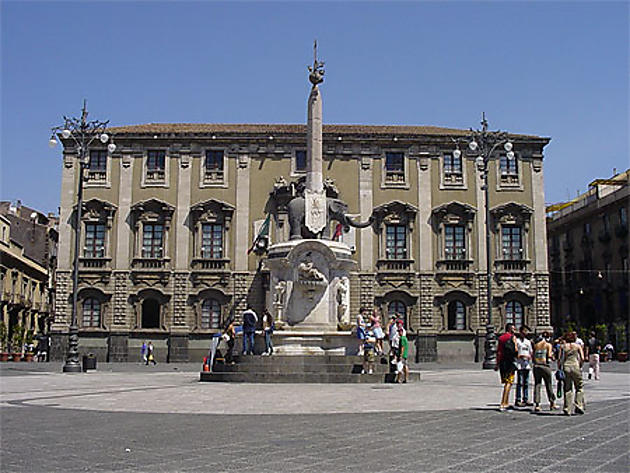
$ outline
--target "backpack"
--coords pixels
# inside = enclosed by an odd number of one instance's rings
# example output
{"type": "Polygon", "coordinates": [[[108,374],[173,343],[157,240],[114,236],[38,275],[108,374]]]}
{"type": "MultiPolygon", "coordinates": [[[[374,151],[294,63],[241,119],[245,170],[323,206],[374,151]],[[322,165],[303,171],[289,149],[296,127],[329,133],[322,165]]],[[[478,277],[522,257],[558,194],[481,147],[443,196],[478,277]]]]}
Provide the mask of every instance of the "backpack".
{"type": "Polygon", "coordinates": [[[517,349],[514,342],[514,338],[512,337],[506,341],[504,345],[503,352],[503,358],[507,361],[513,361],[516,359],[517,349]]]}

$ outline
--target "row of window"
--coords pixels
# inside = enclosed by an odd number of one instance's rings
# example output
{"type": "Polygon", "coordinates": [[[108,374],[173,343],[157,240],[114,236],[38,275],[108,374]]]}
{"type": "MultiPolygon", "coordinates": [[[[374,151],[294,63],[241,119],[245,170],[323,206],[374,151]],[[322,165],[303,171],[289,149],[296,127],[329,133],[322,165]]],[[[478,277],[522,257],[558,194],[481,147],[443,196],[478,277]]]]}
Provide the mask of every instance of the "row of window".
{"type": "MultiPolygon", "coordinates": [[[[624,229],[628,229],[628,222],[627,209],[624,207],[620,207],[617,211],[617,217],[616,219],[620,228],[624,229]]],[[[601,216],[602,230],[602,234],[609,234],[611,231],[611,219],[609,214],[604,214],[601,216]]],[[[588,239],[592,238],[592,227],[591,222],[584,222],[582,229],[582,238],[588,239]]],[[[564,235],[565,245],[566,249],[572,247],[573,242],[572,239],[573,235],[571,229],[568,229],[564,235]]],[[[558,250],[560,241],[558,235],[554,235],[552,239],[552,247],[558,250]]]]}
{"type": "MultiPolygon", "coordinates": [[[[201,304],[200,329],[220,329],[222,324],[221,315],[221,306],[218,300],[213,298],[205,298],[201,304]]],[[[101,328],[101,302],[95,298],[88,298],[83,301],[82,308],[82,326],[88,328],[101,328]]],[[[453,300],[448,305],[448,315],[447,326],[448,330],[467,330],[466,306],[461,300],[453,300]]],[[[159,329],[159,303],[153,299],[146,299],[142,305],[141,328],[148,329],[159,329]]],[[[524,311],[523,306],[519,301],[511,300],[506,303],[506,323],[511,323],[518,327],[524,324],[524,311]]],[[[405,303],[399,300],[392,300],[387,307],[388,316],[396,315],[406,322],[407,318],[407,307],[405,303]]]]}
{"type": "MultiPolygon", "coordinates": [[[[220,223],[203,223],[201,227],[201,244],[200,253],[202,259],[224,259],[224,226],[220,223]]],[[[142,229],[142,242],[141,257],[159,259],[164,257],[164,224],[144,223],[142,229]]],[[[409,259],[406,225],[388,224],[385,229],[386,239],[386,259],[394,260],[409,259]]],[[[464,225],[445,225],[444,254],[446,260],[468,260],[465,234],[466,230],[464,225]]],[[[501,229],[502,247],[502,258],[506,260],[523,260],[523,248],[522,227],[515,225],[503,225],[501,229]]],[[[84,250],[84,257],[89,258],[105,258],[105,225],[100,223],[87,223],[84,250]]]]}
{"type": "MultiPolygon", "coordinates": [[[[203,180],[207,183],[222,183],[224,179],[224,150],[206,150],[203,171],[203,180]]],[[[166,150],[148,150],[146,158],[145,171],[145,182],[164,182],[166,177],[166,150]]],[[[404,152],[386,152],[384,165],[385,177],[385,182],[391,184],[404,184],[406,180],[404,152]]],[[[445,182],[455,184],[463,183],[463,168],[462,157],[446,152],[442,157],[442,170],[445,182]]],[[[107,150],[95,150],[90,152],[90,159],[88,169],[88,179],[97,181],[106,179],[107,167],[107,150]]],[[[499,159],[499,171],[501,179],[508,178],[518,180],[518,166],[516,158],[510,159],[505,155],[501,155],[499,159]]],[[[294,155],[293,171],[298,173],[305,172],[307,165],[307,155],[305,150],[297,150],[294,155]]]]}

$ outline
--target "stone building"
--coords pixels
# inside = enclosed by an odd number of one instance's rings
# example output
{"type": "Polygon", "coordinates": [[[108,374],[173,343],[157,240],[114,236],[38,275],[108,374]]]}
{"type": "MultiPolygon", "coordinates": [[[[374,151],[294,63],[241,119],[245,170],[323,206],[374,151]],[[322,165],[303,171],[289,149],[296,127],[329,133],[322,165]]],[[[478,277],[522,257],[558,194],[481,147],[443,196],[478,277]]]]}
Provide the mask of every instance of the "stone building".
{"type": "Polygon", "coordinates": [[[557,210],[548,217],[548,242],[551,277],[551,311],[553,326],[565,328],[570,324],[580,328],[587,329],[599,324],[606,324],[608,336],[618,348],[627,349],[629,302],[629,234],[628,215],[630,203],[629,170],[607,179],[597,179],[590,184],[589,190],[570,202],[556,206],[557,210]]]}
{"type": "MultiPolygon", "coordinates": [[[[259,312],[272,304],[265,255],[247,252],[267,215],[271,215],[269,237],[272,243],[289,240],[287,201],[305,176],[307,131],[305,125],[241,124],[146,124],[111,128],[118,149],[110,157],[105,147],[92,149],[86,173],[82,217],[79,302],[80,350],[111,361],[138,360],[141,342],[152,339],[158,360],[199,360],[207,350],[210,337],[231,314],[239,317],[248,302],[259,312]]],[[[401,313],[417,349],[417,359],[478,359],[482,351],[486,320],[484,195],[474,153],[466,150],[457,158],[453,139],[469,136],[466,130],[424,126],[323,125],[323,171],[327,195],[342,198],[358,221],[376,216],[371,227],[345,230],[338,238],[350,247],[358,268],[349,277],[349,311],[355,315],[361,306],[401,313]]],[[[498,153],[491,159],[489,172],[493,275],[492,323],[498,327],[510,321],[540,330],[550,327],[543,171],[543,149],[550,138],[511,134],[516,159],[498,153]]],[[[78,176],[77,151],[71,142],[60,138],[64,145],[63,158],[56,310],[52,328],[56,335],[56,357],[63,358],[71,314],[72,226],[78,176]]]]}
{"type": "Polygon", "coordinates": [[[53,311],[54,277],[54,270],[56,266],[56,248],[58,237],[56,228],[57,220],[53,215],[46,215],[18,203],[14,205],[9,202],[0,202],[0,301],[1,319],[7,328],[10,341],[15,328],[19,326],[35,335],[47,333],[51,315],[53,311]]]}

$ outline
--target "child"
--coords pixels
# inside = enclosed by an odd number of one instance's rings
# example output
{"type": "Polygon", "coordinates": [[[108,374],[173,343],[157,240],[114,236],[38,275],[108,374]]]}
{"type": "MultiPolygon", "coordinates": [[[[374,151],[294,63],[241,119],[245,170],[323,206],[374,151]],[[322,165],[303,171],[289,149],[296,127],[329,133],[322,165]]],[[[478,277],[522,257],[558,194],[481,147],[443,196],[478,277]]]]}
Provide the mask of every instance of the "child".
{"type": "Polygon", "coordinates": [[[372,330],[368,330],[364,341],[363,348],[363,355],[364,359],[363,364],[362,374],[373,374],[374,370],[375,358],[375,349],[376,339],[372,330]]]}

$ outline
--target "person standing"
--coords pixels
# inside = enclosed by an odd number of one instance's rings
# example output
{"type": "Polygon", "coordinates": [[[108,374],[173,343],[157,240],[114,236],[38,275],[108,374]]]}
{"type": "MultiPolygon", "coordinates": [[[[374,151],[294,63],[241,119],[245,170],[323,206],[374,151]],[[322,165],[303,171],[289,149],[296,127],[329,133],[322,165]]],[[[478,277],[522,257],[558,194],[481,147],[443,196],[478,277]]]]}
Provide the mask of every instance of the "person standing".
{"type": "Polygon", "coordinates": [[[556,410],[555,399],[552,383],[552,374],[550,366],[550,362],[553,358],[552,346],[549,342],[550,337],[548,332],[543,332],[542,337],[533,345],[533,373],[535,385],[534,388],[534,412],[540,412],[541,392],[542,381],[544,381],[548,400],[550,405],[550,410],[556,410]]]}
{"type": "Polygon", "coordinates": [[[511,388],[514,382],[515,373],[516,369],[515,365],[516,355],[516,339],[514,335],[515,329],[513,323],[507,323],[505,327],[505,333],[500,336],[498,340],[497,359],[497,363],[495,370],[500,370],[500,376],[503,387],[499,411],[504,412],[509,406],[509,397],[511,388]]]}
{"type": "Polygon", "coordinates": [[[383,340],[385,336],[381,326],[381,322],[380,309],[376,307],[373,309],[373,313],[370,319],[371,320],[372,328],[374,335],[376,339],[376,351],[377,355],[383,355],[383,340]]]}
{"type": "Polygon", "coordinates": [[[246,309],[243,314],[243,355],[249,354],[250,355],[254,355],[254,337],[255,333],[256,325],[258,321],[258,317],[251,305],[248,304],[246,309]]]}
{"type": "Polygon", "coordinates": [[[578,414],[584,414],[585,410],[585,405],[583,389],[582,366],[584,359],[584,355],[582,347],[575,342],[577,337],[575,332],[570,332],[565,335],[565,342],[562,346],[562,357],[561,364],[565,375],[564,386],[564,404],[563,411],[565,415],[571,415],[571,411],[573,407],[578,414]],[[574,395],[574,388],[575,390],[575,398],[574,395]]]}
{"type": "Polygon", "coordinates": [[[234,319],[231,317],[228,321],[227,325],[224,330],[223,337],[227,344],[227,349],[226,353],[225,362],[229,364],[235,364],[234,360],[233,351],[234,350],[236,333],[234,325],[234,319]]]}
{"type": "Polygon", "coordinates": [[[400,339],[399,342],[400,346],[399,353],[400,353],[398,362],[397,371],[397,377],[396,381],[399,383],[407,383],[409,371],[408,364],[408,340],[403,328],[401,327],[399,330],[399,335],[400,339]]]}
{"type": "Polygon", "coordinates": [[[146,364],[147,366],[150,362],[154,365],[158,364],[155,360],[154,353],[154,347],[151,341],[150,340],[147,346],[146,357],[146,364]]]}
{"type": "Polygon", "coordinates": [[[590,338],[588,339],[587,348],[589,367],[588,379],[591,379],[593,375],[595,380],[600,380],[600,357],[601,345],[599,341],[596,336],[595,332],[590,332],[590,338]]]}
{"type": "Polygon", "coordinates": [[[265,352],[261,355],[266,356],[271,356],[274,350],[272,342],[273,326],[273,318],[271,314],[266,308],[263,312],[263,317],[262,322],[263,326],[263,330],[265,338],[265,352]]]}
{"type": "Polygon", "coordinates": [[[612,362],[614,357],[614,348],[611,342],[610,341],[604,346],[604,350],[605,350],[607,355],[606,356],[607,361],[612,362]]]}
{"type": "Polygon", "coordinates": [[[142,361],[146,364],[147,360],[147,345],[146,341],[143,341],[141,348],[141,357],[142,361]]]}
{"type": "Polygon", "coordinates": [[[368,329],[364,338],[363,365],[362,374],[373,374],[375,362],[375,349],[376,339],[372,330],[368,329]]]}
{"type": "Polygon", "coordinates": [[[530,341],[527,337],[529,330],[528,326],[520,326],[517,338],[517,375],[516,398],[515,406],[520,407],[530,405],[528,397],[529,393],[528,389],[529,385],[529,375],[531,367],[532,351],[532,345],[530,341]]]}
{"type": "Polygon", "coordinates": [[[356,321],[357,337],[359,346],[358,351],[358,356],[363,356],[364,350],[364,341],[366,337],[366,324],[364,316],[366,309],[363,307],[361,307],[358,315],[356,321]]]}

